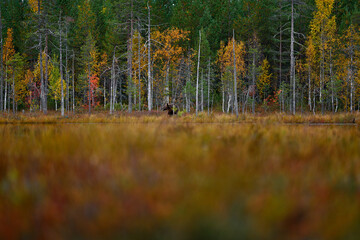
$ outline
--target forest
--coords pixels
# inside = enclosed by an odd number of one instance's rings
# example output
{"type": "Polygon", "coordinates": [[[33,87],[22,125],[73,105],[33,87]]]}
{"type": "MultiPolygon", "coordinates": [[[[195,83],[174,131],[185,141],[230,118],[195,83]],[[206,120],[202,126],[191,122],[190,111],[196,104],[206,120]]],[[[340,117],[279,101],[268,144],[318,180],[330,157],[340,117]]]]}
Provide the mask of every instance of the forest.
{"type": "Polygon", "coordinates": [[[342,1],[338,0],[219,0],[215,1],[205,0],[48,0],[7,0],[0,3],[1,60],[0,65],[0,109],[5,112],[30,111],[60,111],[62,116],[71,112],[107,110],[110,114],[116,111],[144,111],[159,110],[166,103],[174,104],[183,112],[223,112],[230,113],[263,112],[298,113],[353,112],[360,109],[360,37],[359,33],[360,19],[359,1],[355,0],[342,1]]]}
{"type": "Polygon", "coordinates": [[[0,143],[0,239],[13,240],[65,239],[108,240],[203,240],[273,240],[358,240],[360,234],[360,0],[0,0],[0,143]]]}

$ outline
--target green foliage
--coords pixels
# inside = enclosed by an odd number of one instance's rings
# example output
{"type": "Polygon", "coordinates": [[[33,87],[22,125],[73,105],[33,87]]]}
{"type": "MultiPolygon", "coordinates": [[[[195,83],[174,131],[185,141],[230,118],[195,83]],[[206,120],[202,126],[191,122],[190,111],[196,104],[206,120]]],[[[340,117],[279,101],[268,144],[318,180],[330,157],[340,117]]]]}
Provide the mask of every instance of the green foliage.
{"type": "Polygon", "coordinates": [[[96,17],[90,6],[90,1],[86,0],[82,4],[78,6],[78,15],[76,23],[75,30],[74,42],[75,46],[80,47],[84,44],[85,44],[90,34],[95,40],[98,35],[96,31],[96,17]]]}
{"type": "MultiPolygon", "coordinates": [[[[126,109],[128,107],[125,105],[120,103],[116,103],[115,105],[114,103],[114,110],[117,111],[122,111],[126,109]]],[[[110,103],[107,103],[105,107],[106,110],[109,110],[110,108],[110,103]]]]}
{"type": "Polygon", "coordinates": [[[186,90],[186,93],[190,94],[190,96],[194,97],[196,93],[196,86],[192,86],[194,85],[189,81],[187,82],[186,83],[184,89],[184,95],[186,90]]]}
{"type": "MultiPolygon", "coordinates": [[[[111,57],[115,51],[117,81],[121,80],[121,91],[126,94],[133,93],[135,89],[126,89],[132,87],[128,82],[126,71],[129,54],[129,39],[132,26],[140,31],[141,36],[144,40],[141,53],[146,62],[142,66],[143,83],[146,77],[147,53],[147,37],[148,33],[147,22],[148,4],[151,10],[151,49],[152,73],[155,81],[154,90],[155,101],[162,102],[164,83],[158,83],[166,77],[159,58],[155,59],[156,51],[162,48],[163,43],[155,39],[154,32],[163,33],[172,29],[178,29],[187,33],[188,40],[177,43],[183,50],[176,61],[172,61],[169,73],[170,86],[169,93],[176,91],[176,96],[185,85],[183,69],[181,65],[187,56],[195,61],[198,46],[199,32],[202,31],[201,54],[201,69],[206,69],[208,58],[215,59],[215,55],[222,47],[221,42],[228,43],[234,29],[236,41],[244,42],[245,57],[244,71],[239,88],[252,84],[252,67],[251,54],[256,50],[256,79],[260,73],[260,60],[265,58],[269,60],[269,74],[273,74],[275,82],[271,82],[271,90],[279,89],[281,81],[286,81],[289,73],[289,52],[291,0],[266,0],[260,1],[246,0],[240,1],[218,0],[166,0],[59,0],[41,1],[41,15],[36,10],[38,1],[0,1],[0,8],[2,16],[2,26],[3,42],[5,42],[6,32],[10,27],[14,32],[14,50],[25,58],[25,69],[33,71],[36,67],[36,60],[39,55],[39,43],[41,34],[41,48],[50,56],[58,54],[59,44],[59,18],[61,13],[63,25],[68,30],[68,35],[63,34],[63,47],[67,46],[69,59],[75,54],[74,74],[76,89],[75,95],[79,102],[86,89],[86,67],[91,58],[96,59],[104,53],[111,57]],[[95,53],[93,57],[87,54],[91,48],[95,53]],[[257,45],[253,45],[254,35],[257,39],[257,45]]],[[[306,40],[311,35],[315,51],[311,70],[313,74],[310,88],[315,91],[313,98],[319,103],[319,80],[314,73],[319,73],[319,32],[326,33],[324,48],[326,66],[324,68],[326,75],[330,75],[330,48],[334,59],[344,51],[340,36],[345,34],[350,25],[354,27],[356,34],[359,34],[360,18],[359,4],[357,0],[341,1],[334,1],[333,14],[326,21],[324,32],[321,28],[321,15],[327,8],[317,9],[325,1],[301,0],[295,2],[295,42],[296,61],[304,61],[307,45],[306,40]]],[[[329,102],[334,86],[328,86],[329,79],[343,80],[342,89],[336,88],[336,96],[340,97],[340,93],[350,95],[349,85],[344,82],[346,78],[345,73],[338,74],[339,67],[334,67],[334,77],[325,76],[323,90],[325,107],[329,102]]],[[[110,77],[106,71],[111,65],[107,62],[96,71],[100,82],[110,77]]],[[[222,82],[219,65],[213,69],[213,86],[219,86],[222,82]]],[[[296,88],[305,93],[307,81],[302,81],[296,88]]],[[[147,99],[146,83],[141,90],[143,99],[147,99]]],[[[356,83],[354,91],[357,99],[360,86],[356,83]]],[[[217,88],[212,94],[220,94],[221,88],[217,88]]],[[[349,96],[341,96],[345,103],[349,96]]],[[[353,75],[358,75],[358,65],[353,75]]],[[[36,80],[40,79],[38,70],[36,80]]],[[[195,64],[191,64],[193,73],[195,64]]],[[[64,71],[70,73],[70,67],[64,71]]],[[[91,61],[94,67],[95,61],[91,61]]]]}
{"type": "MultiPolygon", "coordinates": [[[[51,70],[49,77],[49,86],[50,94],[51,98],[57,101],[61,100],[61,82],[60,71],[59,67],[58,56],[54,55],[52,59],[53,59],[51,70]]],[[[64,91],[65,94],[66,92],[66,86],[65,81],[63,81],[64,91]]]]}

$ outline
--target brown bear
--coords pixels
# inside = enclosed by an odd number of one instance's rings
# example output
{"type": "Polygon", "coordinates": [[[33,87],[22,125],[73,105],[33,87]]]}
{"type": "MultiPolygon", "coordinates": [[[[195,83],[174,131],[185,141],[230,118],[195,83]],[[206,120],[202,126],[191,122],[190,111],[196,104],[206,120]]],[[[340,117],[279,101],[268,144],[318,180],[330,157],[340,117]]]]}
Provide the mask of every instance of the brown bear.
{"type": "Polygon", "coordinates": [[[163,111],[168,111],[168,115],[170,116],[175,115],[178,113],[178,109],[175,105],[169,104],[171,105],[167,104],[166,105],[163,109],[163,111]]]}

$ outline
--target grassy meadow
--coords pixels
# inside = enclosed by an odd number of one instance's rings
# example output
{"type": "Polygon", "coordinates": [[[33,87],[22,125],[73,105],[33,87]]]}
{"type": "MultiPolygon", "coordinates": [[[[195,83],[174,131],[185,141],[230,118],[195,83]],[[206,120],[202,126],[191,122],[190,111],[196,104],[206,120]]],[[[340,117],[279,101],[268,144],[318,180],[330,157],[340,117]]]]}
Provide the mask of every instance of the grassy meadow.
{"type": "Polygon", "coordinates": [[[56,114],[46,115],[25,113],[17,115],[1,115],[0,120],[0,239],[332,239],[357,239],[360,233],[360,128],[357,123],[360,114],[312,115],[245,115],[238,117],[220,114],[193,116],[169,117],[159,113],[109,116],[101,113],[93,115],[75,115],[63,118],[56,114]]]}

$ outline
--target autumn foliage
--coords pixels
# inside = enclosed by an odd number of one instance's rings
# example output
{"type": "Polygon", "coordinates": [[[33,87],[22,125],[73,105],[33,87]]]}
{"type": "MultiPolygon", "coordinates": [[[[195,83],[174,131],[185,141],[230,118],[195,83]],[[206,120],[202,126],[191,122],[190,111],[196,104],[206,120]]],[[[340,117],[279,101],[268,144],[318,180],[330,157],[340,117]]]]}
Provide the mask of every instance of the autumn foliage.
{"type": "MultiPolygon", "coordinates": [[[[223,238],[234,236],[246,239],[303,239],[307,238],[340,239],[350,236],[357,236],[358,230],[359,207],[356,175],[358,171],[359,145],[357,126],[340,126],[279,125],[279,120],[271,124],[272,119],[281,118],[285,121],[301,121],[301,116],[265,116],[254,120],[253,124],[193,124],[184,121],[202,119],[191,116],[177,120],[160,117],[127,117],[107,118],[104,114],[103,118],[78,116],[65,121],[83,121],[83,124],[11,125],[1,125],[0,152],[0,239],[34,238],[51,239],[85,238],[90,239],[116,239],[119,235],[123,239],[155,239],[160,235],[167,239],[173,238],[202,239],[212,234],[223,238]],[[123,124],[85,124],[97,121],[114,121],[123,124]]],[[[217,115],[210,118],[204,117],[204,121],[239,122],[230,115],[217,115]]],[[[46,116],[24,116],[21,120],[8,118],[7,121],[53,121],[57,116],[47,120],[46,116]]],[[[336,118],[349,118],[354,116],[340,115],[336,118]]],[[[317,116],[309,115],[302,118],[315,118],[317,116]]],[[[322,120],[332,119],[323,115],[322,120]]],[[[246,122],[253,116],[248,115],[246,122]]]]}

